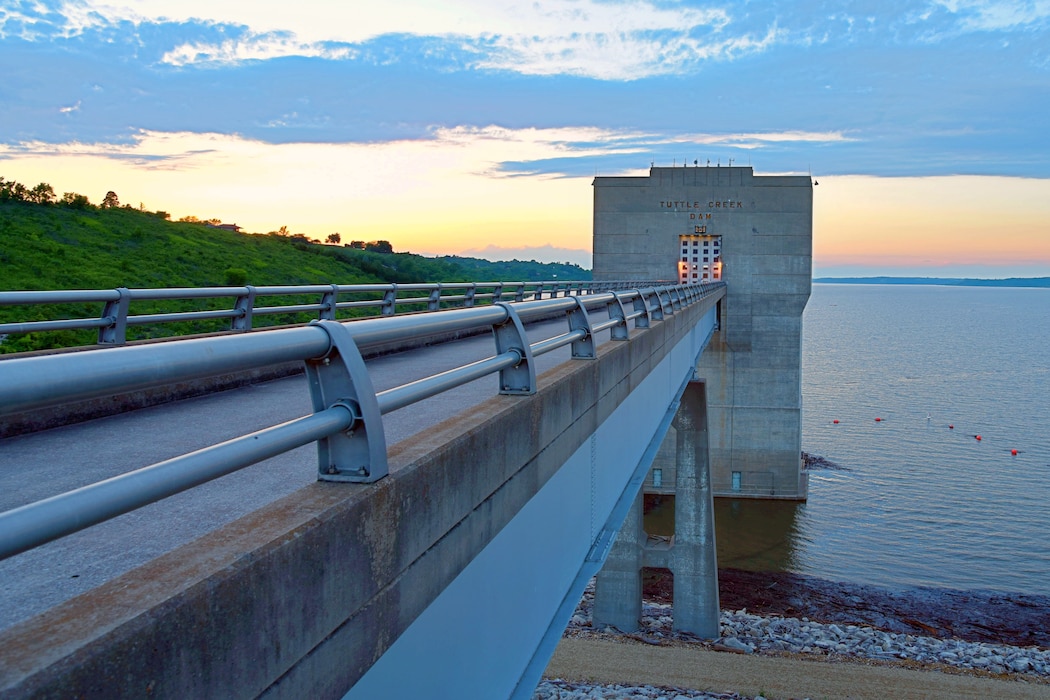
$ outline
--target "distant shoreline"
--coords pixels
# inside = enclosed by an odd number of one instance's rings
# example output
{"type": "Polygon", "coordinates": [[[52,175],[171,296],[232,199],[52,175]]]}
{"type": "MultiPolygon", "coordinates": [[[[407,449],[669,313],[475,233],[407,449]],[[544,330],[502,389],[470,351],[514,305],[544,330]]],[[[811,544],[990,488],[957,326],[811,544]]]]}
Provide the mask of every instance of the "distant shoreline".
{"type": "Polygon", "coordinates": [[[877,284],[959,286],[1008,287],[1050,288],[1050,277],[991,279],[965,278],[898,277],[880,276],[878,277],[825,277],[812,279],[813,283],[848,284],[877,284]]]}

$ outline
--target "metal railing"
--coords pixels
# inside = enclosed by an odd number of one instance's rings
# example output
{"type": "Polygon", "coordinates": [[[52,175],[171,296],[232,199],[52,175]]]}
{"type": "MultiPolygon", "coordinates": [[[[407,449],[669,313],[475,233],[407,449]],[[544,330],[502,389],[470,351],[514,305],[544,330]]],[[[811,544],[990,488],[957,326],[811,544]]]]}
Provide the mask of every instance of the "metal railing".
{"type": "Polygon", "coordinates": [[[388,474],[382,415],[491,374],[499,374],[499,394],[528,395],[536,391],[535,357],[569,345],[574,359],[596,358],[595,336],[608,329],[612,340],[629,340],[631,322],[641,330],[686,306],[724,295],[725,282],[703,285],[670,285],[545,299],[346,322],[323,319],[306,326],[62,354],[0,360],[0,415],[290,361],[304,361],[314,410],[312,414],[15,509],[0,514],[0,560],[309,443],[317,443],[319,480],[371,483],[388,474]],[[383,343],[481,327],[492,327],[496,347],[494,356],[377,393],[373,389],[361,352],[383,343]],[[567,316],[566,332],[531,343],[524,330],[526,322],[560,312],[567,316]]]}
{"type": "Polygon", "coordinates": [[[0,306],[38,307],[43,305],[102,304],[99,316],[0,323],[0,336],[38,332],[97,329],[99,345],[122,345],[126,343],[128,327],[134,326],[228,319],[231,332],[257,329],[256,317],[283,314],[313,313],[321,320],[336,320],[349,314],[388,316],[403,312],[436,311],[444,308],[559,298],[628,288],[632,286],[662,284],[658,282],[611,282],[544,281],[540,282],[499,282],[270,286],[187,288],[78,290],[58,291],[0,291],[0,306]],[[132,303],[170,302],[229,299],[232,303],[217,309],[132,314],[132,303]],[[295,296],[317,298],[311,303],[279,303],[295,296]]]}

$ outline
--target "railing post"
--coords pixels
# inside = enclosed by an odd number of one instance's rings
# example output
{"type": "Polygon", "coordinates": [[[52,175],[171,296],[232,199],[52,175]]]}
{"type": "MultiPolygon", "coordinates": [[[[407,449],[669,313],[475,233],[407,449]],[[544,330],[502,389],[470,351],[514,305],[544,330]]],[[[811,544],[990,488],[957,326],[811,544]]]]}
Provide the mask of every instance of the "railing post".
{"type": "Polygon", "coordinates": [[[464,306],[469,308],[474,306],[475,300],[476,287],[477,287],[476,283],[471,283],[470,287],[468,287],[465,293],[464,306]]]}
{"type": "Polygon", "coordinates": [[[672,305],[672,312],[678,312],[682,307],[681,292],[679,286],[673,286],[669,288],[669,295],[672,305]]]}
{"type": "Polygon", "coordinates": [[[319,317],[322,320],[335,320],[337,304],[337,298],[339,291],[339,286],[333,283],[331,290],[327,291],[322,295],[321,304],[324,307],[320,310],[319,317]]]}
{"type": "Polygon", "coordinates": [[[609,318],[619,320],[618,324],[610,328],[610,339],[625,341],[629,339],[629,330],[627,326],[625,309],[622,301],[617,294],[613,291],[613,300],[607,304],[607,309],[609,318]]]}
{"type": "Polygon", "coordinates": [[[581,299],[576,296],[576,308],[567,312],[570,331],[584,329],[587,335],[582,339],[572,342],[571,346],[572,358],[577,359],[596,359],[596,354],[591,322],[587,311],[581,299]]]}
{"type": "Polygon", "coordinates": [[[306,370],[315,414],[336,405],[345,406],[355,418],[349,429],[318,440],[318,479],[325,481],[371,483],[387,475],[388,469],[385,438],[381,414],[374,390],[363,359],[348,329],[339,322],[328,320],[310,322],[324,330],[330,338],[330,349],[324,356],[305,360],[306,370]]]}
{"type": "Polygon", "coordinates": [[[440,308],[440,303],[442,287],[439,282],[431,291],[429,296],[427,305],[428,311],[438,311],[440,308]]]}
{"type": "Polygon", "coordinates": [[[127,288],[121,287],[116,289],[119,298],[105,303],[101,318],[110,320],[109,325],[99,327],[97,344],[104,345],[124,345],[126,341],[127,320],[130,298],[130,293],[127,288]]]}
{"type": "Polygon", "coordinates": [[[391,284],[389,289],[387,289],[384,293],[383,301],[381,309],[381,314],[384,316],[390,316],[395,315],[396,311],[397,291],[397,284],[391,284]]]}
{"type": "Polygon", "coordinates": [[[646,296],[643,290],[638,290],[638,295],[633,299],[634,311],[643,313],[635,318],[635,328],[649,328],[651,323],[651,313],[646,300],[646,296]]]}
{"type": "Polygon", "coordinates": [[[650,299],[653,303],[651,305],[651,318],[654,320],[664,320],[664,301],[660,291],[655,288],[649,289],[650,295],[650,299]]]}
{"type": "Polygon", "coordinates": [[[515,294],[515,302],[523,302],[525,295],[525,288],[526,286],[524,282],[519,282],[515,294]]]}
{"type": "Polygon", "coordinates": [[[231,329],[235,331],[246,331],[252,328],[253,318],[253,311],[256,294],[256,290],[254,286],[249,285],[244,288],[245,292],[237,296],[234,307],[234,311],[238,313],[231,320],[231,329]]]}
{"type": "Polygon", "coordinates": [[[521,359],[515,366],[500,371],[499,380],[500,394],[509,395],[530,395],[536,393],[536,376],[531,347],[520,318],[514,308],[508,303],[501,302],[497,304],[507,312],[507,319],[501,323],[492,326],[498,355],[510,351],[518,353],[521,359]]]}
{"type": "Polygon", "coordinates": [[[503,283],[497,283],[493,288],[492,304],[498,304],[502,299],[502,295],[503,283]]]}

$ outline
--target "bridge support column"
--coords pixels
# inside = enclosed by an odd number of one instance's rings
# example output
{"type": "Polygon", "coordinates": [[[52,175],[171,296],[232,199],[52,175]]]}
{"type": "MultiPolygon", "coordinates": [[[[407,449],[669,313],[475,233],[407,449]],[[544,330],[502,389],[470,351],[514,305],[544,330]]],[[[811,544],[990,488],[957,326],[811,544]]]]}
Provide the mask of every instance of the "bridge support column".
{"type": "Polygon", "coordinates": [[[693,633],[702,638],[715,638],[719,636],[719,606],[713,497],[710,475],[709,442],[707,419],[706,386],[704,382],[692,380],[686,388],[674,420],[677,438],[676,443],[675,531],[672,557],[674,612],[674,629],[693,633]]]}
{"type": "Polygon", "coordinates": [[[670,569],[673,573],[673,629],[692,633],[702,638],[717,638],[719,634],[719,606],[715,531],[705,382],[693,380],[687,384],[672,424],[675,429],[675,527],[671,542],[650,543],[643,527],[644,490],[637,496],[601,570],[596,578],[592,622],[596,629],[609,625],[623,631],[639,630],[642,604],[641,570],[645,566],[670,569]]]}
{"type": "Polygon", "coordinates": [[[643,527],[643,495],[640,490],[634,501],[601,569],[596,577],[592,621],[595,629],[610,625],[622,631],[634,631],[639,629],[642,611],[642,580],[643,550],[646,537],[643,527]]]}

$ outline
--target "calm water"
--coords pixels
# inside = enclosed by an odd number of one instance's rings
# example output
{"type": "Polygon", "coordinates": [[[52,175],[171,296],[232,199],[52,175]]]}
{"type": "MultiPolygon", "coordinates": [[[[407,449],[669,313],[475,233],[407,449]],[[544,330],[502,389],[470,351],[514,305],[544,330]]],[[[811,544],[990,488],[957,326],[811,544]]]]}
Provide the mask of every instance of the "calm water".
{"type": "Polygon", "coordinates": [[[804,316],[803,367],[803,450],[840,464],[842,471],[811,471],[809,499],[805,505],[724,500],[717,504],[719,560],[721,566],[795,571],[833,579],[889,585],[928,585],[1050,594],[1050,290],[906,286],[827,285],[815,285],[804,316]]]}

